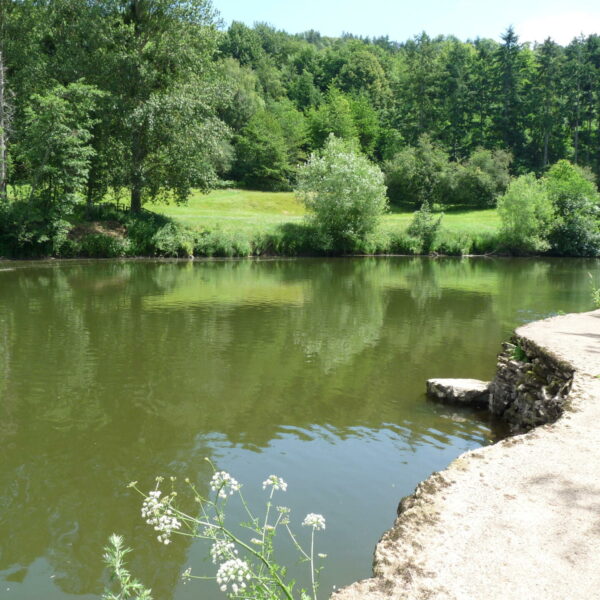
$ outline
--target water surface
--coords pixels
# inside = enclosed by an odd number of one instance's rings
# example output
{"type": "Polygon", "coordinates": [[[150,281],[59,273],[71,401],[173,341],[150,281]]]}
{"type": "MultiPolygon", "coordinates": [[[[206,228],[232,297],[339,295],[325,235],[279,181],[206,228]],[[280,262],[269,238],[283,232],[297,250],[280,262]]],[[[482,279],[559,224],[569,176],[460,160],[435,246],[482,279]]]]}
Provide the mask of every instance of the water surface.
{"type": "Polygon", "coordinates": [[[240,479],[252,504],[265,498],[259,484],[272,472],[288,480],[288,493],[276,502],[290,506],[296,524],[310,511],[325,514],[328,524],[318,548],[329,555],[322,578],[322,593],[370,575],[371,552],[378,538],[392,523],[398,501],[433,471],[443,468],[462,451],[493,442],[503,432],[484,415],[430,403],[423,395],[425,379],[433,376],[491,378],[499,346],[516,325],[551,314],[590,309],[589,271],[598,271],[598,261],[549,260],[380,258],[366,259],[177,262],[153,261],[78,261],[0,264],[0,596],[17,599],[99,598],[105,582],[101,554],[110,532],[120,532],[134,549],[130,568],[163,600],[219,597],[214,583],[181,585],[179,574],[189,566],[211,573],[202,548],[179,539],[169,547],[160,546],[139,515],[139,500],[125,485],[133,479],[149,490],[157,474],[192,478],[204,491],[211,472],[205,456],[240,479]]]}

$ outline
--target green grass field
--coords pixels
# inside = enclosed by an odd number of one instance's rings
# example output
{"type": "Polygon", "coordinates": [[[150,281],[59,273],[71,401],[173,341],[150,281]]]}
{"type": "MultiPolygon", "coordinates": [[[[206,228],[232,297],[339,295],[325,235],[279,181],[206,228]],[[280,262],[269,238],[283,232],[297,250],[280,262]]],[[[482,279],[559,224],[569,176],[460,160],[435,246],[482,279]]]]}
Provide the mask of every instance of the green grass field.
{"type": "MultiPolygon", "coordinates": [[[[259,230],[268,231],[285,222],[299,222],[305,214],[304,206],[297,200],[292,192],[264,192],[235,189],[213,191],[208,194],[194,193],[186,205],[146,205],[148,209],[170,217],[194,229],[211,229],[218,228],[230,231],[254,232],[259,230]]],[[[442,223],[443,229],[453,233],[479,234],[496,232],[500,224],[499,216],[494,208],[486,210],[469,210],[451,211],[444,215],[442,223]]],[[[383,217],[381,226],[383,230],[392,231],[404,230],[408,225],[412,217],[412,211],[394,211],[383,217]]]]}

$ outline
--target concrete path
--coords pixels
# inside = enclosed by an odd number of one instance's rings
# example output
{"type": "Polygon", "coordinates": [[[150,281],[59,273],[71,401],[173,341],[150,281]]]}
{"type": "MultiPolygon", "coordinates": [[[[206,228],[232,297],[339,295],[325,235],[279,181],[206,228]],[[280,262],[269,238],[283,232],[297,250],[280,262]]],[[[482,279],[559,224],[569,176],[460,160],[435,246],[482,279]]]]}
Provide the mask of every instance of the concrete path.
{"type": "Polygon", "coordinates": [[[377,546],[374,559],[374,577],[357,583],[334,594],[334,600],[426,599],[487,600],[588,600],[600,598],[600,378],[600,310],[590,313],[566,315],[532,323],[520,328],[517,333],[553,356],[572,365],[576,372],[570,397],[571,407],[556,423],[461,456],[444,471],[434,475],[419,486],[415,494],[403,501],[403,512],[377,546]]]}

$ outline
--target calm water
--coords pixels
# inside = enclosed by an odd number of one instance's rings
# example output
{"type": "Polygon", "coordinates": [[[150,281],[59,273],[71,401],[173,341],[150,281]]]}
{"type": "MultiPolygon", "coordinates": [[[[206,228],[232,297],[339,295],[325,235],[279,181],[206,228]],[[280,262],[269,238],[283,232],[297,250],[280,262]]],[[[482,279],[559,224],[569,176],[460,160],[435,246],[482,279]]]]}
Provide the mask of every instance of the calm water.
{"type": "Polygon", "coordinates": [[[132,479],[148,490],[157,474],[191,477],[204,490],[211,472],[205,456],[243,482],[252,504],[264,497],[259,484],[272,472],[288,480],[288,493],[276,502],[289,505],[296,523],[308,512],[324,513],[329,525],[320,537],[319,550],[329,554],[322,578],[322,592],[370,575],[371,552],[380,534],[392,524],[398,500],[434,470],[442,469],[462,451],[489,443],[502,433],[486,416],[430,403],[423,396],[425,380],[433,376],[490,378],[500,344],[518,324],[555,313],[590,309],[588,271],[599,271],[595,261],[383,258],[369,259],[190,262],[96,262],[0,263],[0,598],[30,600],[100,597],[104,584],[102,548],[111,532],[120,532],[135,549],[130,568],[163,600],[218,597],[215,583],[181,585],[178,575],[189,566],[212,573],[202,547],[178,539],[169,547],[160,546],[139,516],[139,500],[125,486],[132,479]]]}

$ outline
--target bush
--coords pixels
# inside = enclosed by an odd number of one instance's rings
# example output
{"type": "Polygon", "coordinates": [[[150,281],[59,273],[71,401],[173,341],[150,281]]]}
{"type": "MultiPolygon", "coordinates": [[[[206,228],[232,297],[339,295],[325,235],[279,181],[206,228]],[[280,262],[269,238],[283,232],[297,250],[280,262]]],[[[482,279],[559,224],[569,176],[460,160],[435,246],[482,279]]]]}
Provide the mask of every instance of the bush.
{"type": "Polygon", "coordinates": [[[509,166],[512,160],[510,153],[502,150],[491,151],[483,149],[477,149],[463,165],[457,165],[452,188],[452,196],[451,203],[484,208],[496,205],[497,200],[506,190],[510,182],[509,166]]]}
{"type": "Polygon", "coordinates": [[[69,222],[63,219],[60,212],[35,199],[31,201],[18,201],[10,203],[0,203],[0,254],[12,257],[26,258],[30,257],[55,256],[60,254],[61,249],[67,242],[67,236],[71,226],[69,222]]]}
{"type": "Polygon", "coordinates": [[[78,254],[92,258],[112,258],[124,256],[128,254],[129,245],[127,240],[100,233],[96,233],[83,236],[77,252],[77,246],[73,247],[69,245],[60,253],[63,255],[69,255],[78,254]]]}
{"type": "Polygon", "coordinates": [[[168,223],[162,227],[153,235],[152,240],[156,255],[166,257],[182,257],[187,258],[193,256],[194,246],[194,242],[191,233],[180,227],[174,223],[168,223]]]}
{"type": "Polygon", "coordinates": [[[534,253],[546,251],[550,248],[548,237],[554,214],[554,208],[542,180],[537,180],[534,174],[530,173],[517,178],[510,184],[506,193],[498,201],[498,211],[502,222],[501,229],[501,238],[504,245],[509,249],[518,253],[534,253]]]}
{"type": "Polygon", "coordinates": [[[216,229],[212,231],[205,231],[196,236],[194,243],[194,254],[198,256],[213,257],[223,257],[246,256],[252,255],[252,244],[248,238],[238,232],[232,232],[216,229]]]}
{"type": "Polygon", "coordinates": [[[418,253],[428,253],[433,249],[434,243],[441,225],[443,214],[436,218],[431,212],[428,202],[426,200],[419,210],[415,212],[412,220],[406,232],[418,241],[420,249],[418,253]]]}
{"type": "Polygon", "coordinates": [[[410,204],[418,208],[426,201],[430,204],[447,202],[449,192],[452,188],[452,180],[454,173],[454,166],[449,161],[448,154],[442,149],[433,144],[427,135],[422,135],[416,147],[406,147],[399,152],[391,159],[385,162],[383,166],[388,197],[393,204],[410,204]]]}
{"type": "Polygon", "coordinates": [[[155,235],[160,229],[170,223],[169,219],[161,215],[145,211],[135,215],[129,214],[123,219],[127,229],[127,233],[131,246],[130,253],[135,256],[153,256],[156,250],[155,245],[155,235]]]}
{"type": "Polygon", "coordinates": [[[583,170],[565,160],[561,160],[551,167],[544,179],[545,187],[549,198],[555,209],[556,219],[550,235],[550,242],[553,253],[568,256],[597,256],[600,252],[600,196],[594,183],[587,178],[583,170]]]}
{"type": "Polygon", "coordinates": [[[342,251],[354,250],[375,228],[387,205],[383,173],[365,157],[355,152],[343,141],[331,136],[321,154],[311,156],[309,160],[299,171],[297,193],[312,215],[311,220],[322,239],[322,248],[342,251]]]}

